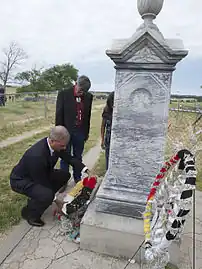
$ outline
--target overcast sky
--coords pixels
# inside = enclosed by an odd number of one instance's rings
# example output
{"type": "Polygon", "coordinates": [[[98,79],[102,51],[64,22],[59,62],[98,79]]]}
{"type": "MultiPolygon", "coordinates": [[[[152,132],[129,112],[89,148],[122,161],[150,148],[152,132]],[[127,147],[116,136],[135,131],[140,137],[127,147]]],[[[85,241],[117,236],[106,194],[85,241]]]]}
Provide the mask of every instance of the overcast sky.
{"type": "MultiPolygon", "coordinates": [[[[17,41],[25,50],[28,53],[29,57],[23,68],[28,69],[35,65],[39,67],[43,66],[48,67],[54,64],[60,64],[70,62],[79,69],[81,74],[86,74],[92,79],[93,85],[93,90],[108,91],[113,90],[115,72],[113,67],[114,63],[105,55],[105,50],[111,46],[112,39],[126,38],[130,38],[142,21],[137,11],[136,0],[29,0],[0,0],[2,12],[0,18],[1,27],[0,44],[0,48],[8,46],[9,42],[13,40],[17,41]]],[[[181,38],[184,42],[185,48],[189,50],[189,54],[183,61],[178,64],[174,76],[172,88],[172,92],[188,93],[193,94],[201,94],[202,76],[202,25],[201,20],[202,4],[202,0],[165,0],[163,9],[156,20],[157,25],[166,38],[181,38]]]]}

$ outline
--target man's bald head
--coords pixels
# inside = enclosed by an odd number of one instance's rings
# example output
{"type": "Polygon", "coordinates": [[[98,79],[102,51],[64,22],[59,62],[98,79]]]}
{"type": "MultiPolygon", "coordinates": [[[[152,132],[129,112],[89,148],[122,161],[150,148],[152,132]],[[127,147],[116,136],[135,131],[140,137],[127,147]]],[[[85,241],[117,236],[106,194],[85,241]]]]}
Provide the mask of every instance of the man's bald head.
{"type": "Polygon", "coordinates": [[[67,129],[63,126],[58,125],[58,126],[53,127],[50,132],[49,138],[52,140],[62,140],[66,139],[68,140],[70,139],[70,135],[67,129]]]}
{"type": "Polygon", "coordinates": [[[49,135],[49,142],[53,150],[57,151],[64,150],[69,142],[70,138],[70,135],[67,129],[63,126],[56,126],[52,128],[49,135]]]}

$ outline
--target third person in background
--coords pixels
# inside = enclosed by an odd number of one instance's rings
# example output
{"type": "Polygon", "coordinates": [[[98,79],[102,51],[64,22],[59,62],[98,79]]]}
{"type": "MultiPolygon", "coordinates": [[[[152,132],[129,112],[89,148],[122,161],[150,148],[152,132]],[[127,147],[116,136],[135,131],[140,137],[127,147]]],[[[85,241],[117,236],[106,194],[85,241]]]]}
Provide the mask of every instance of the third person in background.
{"type": "Polygon", "coordinates": [[[105,151],[106,166],[106,170],[108,169],[109,157],[110,146],[111,136],[112,119],[113,115],[114,99],[114,92],[111,92],[108,97],[106,103],[106,105],[104,109],[102,114],[101,133],[101,146],[105,151]]]}

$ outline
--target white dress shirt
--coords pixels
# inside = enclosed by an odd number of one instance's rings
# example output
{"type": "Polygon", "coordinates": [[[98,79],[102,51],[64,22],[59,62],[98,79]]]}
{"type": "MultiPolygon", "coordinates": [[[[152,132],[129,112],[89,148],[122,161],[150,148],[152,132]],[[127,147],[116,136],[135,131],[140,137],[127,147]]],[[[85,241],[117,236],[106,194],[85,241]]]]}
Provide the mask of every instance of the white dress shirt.
{"type": "MultiPolygon", "coordinates": [[[[51,157],[52,156],[54,152],[54,151],[51,147],[48,139],[47,137],[47,142],[50,152],[51,157]]],[[[82,174],[86,172],[88,169],[89,168],[85,166],[82,170],[81,172],[82,174]]]]}
{"type": "Polygon", "coordinates": [[[55,151],[51,148],[48,137],[47,139],[47,143],[50,151],[50,155],[52,156],[54,152],[55,151]]]}

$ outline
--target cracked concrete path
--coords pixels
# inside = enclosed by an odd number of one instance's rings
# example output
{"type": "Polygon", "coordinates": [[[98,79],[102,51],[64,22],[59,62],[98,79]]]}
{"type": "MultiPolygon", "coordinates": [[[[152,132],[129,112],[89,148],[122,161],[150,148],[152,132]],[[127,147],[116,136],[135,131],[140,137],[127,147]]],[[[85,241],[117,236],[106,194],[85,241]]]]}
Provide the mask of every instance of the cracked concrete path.
{"type": "MultiPolygon", "coordinates": [[[[47,225],[42,228],[32,228],[17,247],[1,266],[1,269],[54,269],[58,268],[63,269],[95,269],[93,268],[100,269],[117,269],[124,268],[126,261],[101,255],[86,251],[80,250],[78,245],[67,240],[65,236],[60,235],[58,222],[53,221],[49,220],[47,225]]],[[[127,269],[138,269],[137,265],[130,265],[127,269]]]]}

